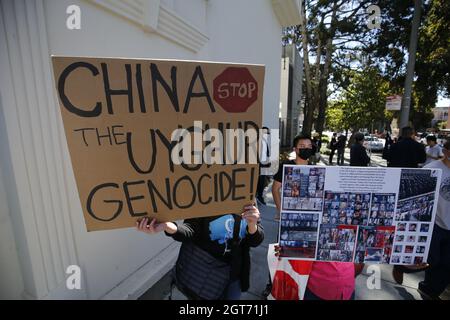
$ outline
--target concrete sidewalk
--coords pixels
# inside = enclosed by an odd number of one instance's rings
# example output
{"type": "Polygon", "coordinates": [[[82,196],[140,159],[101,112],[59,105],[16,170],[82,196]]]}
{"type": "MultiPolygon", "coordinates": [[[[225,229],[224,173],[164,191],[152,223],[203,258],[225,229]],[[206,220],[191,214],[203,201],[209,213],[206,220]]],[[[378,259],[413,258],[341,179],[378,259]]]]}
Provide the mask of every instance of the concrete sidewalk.
{"type": "MultiPolygon", "coordinates": [[[[251,271],[250,288],[248,292],[242,294],[242,300],[259,300],[263,299],[263,292],[268,282],[269,276],[267,261],[268,244],[277,242],[278,228],[278,223],[274,219],[276,210],[271,191],[272,183],[270,183],[263,194],[267,205],[259,205],[263,225],[265,233],[265,240],[259,247],[251,249],[251,271]]],[[[367,273],[367,264],[361,274],[356,279],[356,300],[423,300],[417,291],[418,283],[424,279],[424,272],[412,274],[405,274],[403,285],[398,285],[394,280],[392,276],[392,265],[376,265],[380,268],[381,274],[380,289],[370,289],[367,285],[370,274],[367,273]]],[[[170,276],[169,274],[164,277],[144,294],[140,299],[168,299],[170,288],[170,276]]],[[[450,287],[441,297],[446,300],[450,300],[450,287]]],[[[322,161],[317,165],[325,165],[328,161],[328,156],[322,156],[322,161]]],[[[346,155],[346,164],[348,165],[349,157],[346,155]]],[[[172,299],[179,297],[175,292],[172,299]]]]}

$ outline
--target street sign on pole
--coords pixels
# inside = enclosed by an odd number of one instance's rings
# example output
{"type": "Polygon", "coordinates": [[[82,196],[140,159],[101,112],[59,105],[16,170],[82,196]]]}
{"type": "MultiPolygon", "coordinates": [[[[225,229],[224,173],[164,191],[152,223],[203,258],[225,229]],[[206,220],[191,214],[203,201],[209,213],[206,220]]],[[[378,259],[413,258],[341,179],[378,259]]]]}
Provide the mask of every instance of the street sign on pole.
{"type": "Polygon", "coordinates": [[[394,95],[386,97],[386,110],[390,111],[394,111],[401,110],[401,108],[402,96],[398,95],[394,95]]]}

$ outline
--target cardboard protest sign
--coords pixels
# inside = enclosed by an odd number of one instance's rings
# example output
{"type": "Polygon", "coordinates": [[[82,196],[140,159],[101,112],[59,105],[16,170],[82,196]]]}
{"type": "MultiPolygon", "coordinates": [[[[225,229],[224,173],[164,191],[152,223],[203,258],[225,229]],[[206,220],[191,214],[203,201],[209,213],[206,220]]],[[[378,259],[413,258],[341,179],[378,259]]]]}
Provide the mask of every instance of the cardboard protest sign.
{"type": "Polygon", "coordinates": [[[441,174],[441,169],[420,169],[353,167],[332,167],[285,165],[283,175],[280,231],[280,245],[282,249],[282,256],[292,259],[364,263],[417,264],[425,263],[428,255],[437,207],[441,174]]]}
{"type": "Polygon", "coordinates": [[[264,66],[214,63],[189,61],[67,57],[52,57],[57,92],[69,150],[80,199],[88,231],[132,227],[138,218],[144,216],[155,217],[159,221],[168,221],[191,217],[199,217],[242,212],[243,205],[252,202],[255,194],[258,174],[257,162],[237,160],[243,153],[246,160],[250,154],[248,138],[244,150],[232,145],[228,151],[223,146],[235,141],[226,134],[232,129],[257,130],[261,127],[262,113],[264,66]]]}

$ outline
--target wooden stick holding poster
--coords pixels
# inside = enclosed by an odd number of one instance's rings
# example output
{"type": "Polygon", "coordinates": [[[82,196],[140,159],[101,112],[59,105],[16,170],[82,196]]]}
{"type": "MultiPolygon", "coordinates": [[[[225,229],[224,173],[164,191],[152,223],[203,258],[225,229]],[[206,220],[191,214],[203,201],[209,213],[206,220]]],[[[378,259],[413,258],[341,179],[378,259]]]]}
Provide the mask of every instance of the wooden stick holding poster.
{"type": "Polygon", "coordinates": [[[235,137],[226,135],[230,130],[258,131],[262,122],[262,111],[264,67],[259,65],[242,65],[188,61],[69,57],[52,57],[57,92],[69,150],[80,199],[88,231],[133,227],[137,218],[145,216],[154,217],[160,221],[171,221],[183,218],[209,216],[241,212],[243,205],[253,201],[257,183],[258,161],[241,161],[242,155],[247,159],[254,144],[246,140],[244,146],[245,150],[239,149],[239,141],[234,144],[235,137]]]}
{"type": "Polygon", "coordinates": [[[353,167],[333,167],[286,165],[283,172],[280,235],[281,256],[292,259],[364,263],[384,263],[409,265],[425,263],[428,255],[437,207],[441,174],[441,169],[420,169],[353,167]]]}

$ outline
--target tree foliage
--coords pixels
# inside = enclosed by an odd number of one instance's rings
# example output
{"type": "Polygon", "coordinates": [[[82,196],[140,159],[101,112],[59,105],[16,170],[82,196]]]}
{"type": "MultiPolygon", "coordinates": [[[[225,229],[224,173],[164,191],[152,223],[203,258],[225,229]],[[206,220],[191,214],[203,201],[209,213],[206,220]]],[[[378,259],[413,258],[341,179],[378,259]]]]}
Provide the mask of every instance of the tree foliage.
{"type": "MultiPolygon", "coordinates": [[[[449,97],[450,75],[450,2],[439,0],[424,1],[419,32],[415,71],[415,80],[413,88],[413,95],[410,118],[414,126],[418,128],[424,128],[428,126],[433,116],[431,109],[435,106],[439,94],[449,97]]],[[[372,40],[367,50],[373,60],[381,69],[384,77],[388,80],[396,92],[401,92],[405,78],[410,30],[413,12],[413,1],[407,0],[380,0],[379,5],[382,9],[383,14],[381,27],[372,40]]]]}
{"type": "Polygon", "coordinates": [[[390,94],[390,89],[389,82],[384,79],[376,68],[367,66],[362,70],[350,70],[346,72],[349,83],[349,85],[335,101],[333,101],[327,111],[327,127],[336,131],[352,129],[352,131],[356,131],[362,128],[371,128],[371,126],[378,123],[385,124],[390,122],[393,117],[393,113],[385,110],[386,97],[390,94]]]}
{"type": "MultiPolygon", "coordinates": [[[[305,98],[303,131],[309,133],[315,123],[315,130],[321,132],[324,126],[325,116],[336,112],[336,101],[330,101],[330,112],[326,111],[330,100],[336,100],[336,95],[340,95],[339,99],[347,101],[349,97],[339,93],[354,89],[357,74],[369,66],[377,70],[377,75],[388,82],[389,94],[402,94],[406,74],[407,60],[414,6],[414,0],[303,0],[303,20],[300,25],[286,28],[283,34],[283,43],[294,43],[302,54],[304,61],[304,93],[305,98]],[[368,24],[368,15],[367,9],[369,5],[378,5],[381,10],[381,28],[369,29],[368,24]]],[[[450,96],[450,0],[424,0],[420,24],[410,118],[416,128],[427,127],[432,117],[431,108],[435,106],[439,95],[450,96]]],[[[374,121],[379,121],[380,110],[372,112],[369,105],[366,113],[375,117],[374,121]]],[[[375,93],[370,85],[366,88],[359,86],[359,88],[375,93]]],[[[331,126],[334,120],[327,120],[327,125],[331,126]]],[[[361,99],[365,94],[361,93],[357,95],[361,99]]]]}

